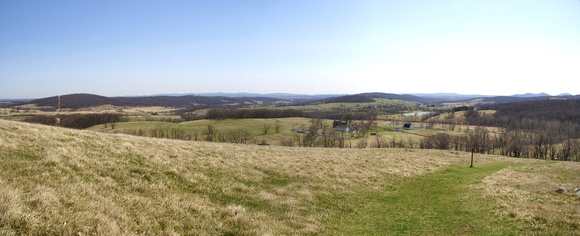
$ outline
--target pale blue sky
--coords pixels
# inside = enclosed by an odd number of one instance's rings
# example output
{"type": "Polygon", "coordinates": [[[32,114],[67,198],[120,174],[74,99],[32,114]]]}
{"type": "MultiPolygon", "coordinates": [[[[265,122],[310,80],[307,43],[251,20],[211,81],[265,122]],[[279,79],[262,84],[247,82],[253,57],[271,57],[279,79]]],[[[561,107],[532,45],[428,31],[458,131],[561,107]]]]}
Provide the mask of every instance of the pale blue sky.
{"type": "Polygon", "coordinates": [[[530,92],[564,93],[580,94],[580,0],[415,1],[23,1],[0,0],[0,98],[33,98],[72,93],[93,93],[107,96],[144,95],[165,93],[242,92],[272,93],[277,92],[312,94],[376,92],[399,93],[451,92],[469,94],[506,95],[530,92]]]}

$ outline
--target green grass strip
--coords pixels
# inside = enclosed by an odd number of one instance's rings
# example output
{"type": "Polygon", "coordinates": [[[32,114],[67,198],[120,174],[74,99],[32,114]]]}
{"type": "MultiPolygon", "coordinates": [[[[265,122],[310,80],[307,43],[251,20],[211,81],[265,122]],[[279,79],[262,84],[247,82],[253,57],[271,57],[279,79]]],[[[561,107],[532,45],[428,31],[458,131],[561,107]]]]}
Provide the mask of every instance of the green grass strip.
{"type": "Polygon", "coordinates": [[[353,210],[332,216],[329,223],[331,232],[343,235],[393,235],[401,234],[405,235],[478,234],[517,234],[517,229],[509,221],[494,216],[492,210],[494,203],[493,199],[486,199],[477,193],[470,185],[479,183],[484,178],[510,165],[508,164],[496,164],[472,168],[461,166],[454,166],[444,170],[418,177],[406,179],[383,191],[359,193],[348,197],[344,200],[356,205],[353,210]]]}

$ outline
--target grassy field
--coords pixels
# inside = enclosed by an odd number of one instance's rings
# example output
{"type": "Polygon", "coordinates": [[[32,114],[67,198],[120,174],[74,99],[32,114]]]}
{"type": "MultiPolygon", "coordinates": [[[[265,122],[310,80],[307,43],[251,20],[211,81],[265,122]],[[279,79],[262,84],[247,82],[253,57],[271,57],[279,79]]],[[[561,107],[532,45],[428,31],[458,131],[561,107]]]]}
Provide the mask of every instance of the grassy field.
{"type": "MultiPolygon", "coordinates": [[[[547,183],[538,180],[553,177],[559,178],[569,175],[571,168],[578,172],[578,165],[571,167],[562,163],[519,164],[499,162],[474,168],[463,166],[453,166],[442,171],[431,173],[414,178],[405,179],[389,187],[387,193],[368,192],[354,197],[349,196],[347,201],[358,207],[326,223],[333,225],[348,225],[348,227],[336,227],[335,232],[346,235],[361,234],[370,235],[391,234],[436,235],[456,234],[463,235],[522,235],[538,234],[555,235],[559,234],[578,235],[580,216],[579,197],[571,194],[558,194],[554,190],[563,185],[571,185],[570,179],[547,183]],[[540,173],[533,176],[536,181],[527,180],[524,187],[509,177],[498,182],[497,178],[506,178],[505,173],[521,176],[527,169],[551,169],[553,174],[540,173]]],[[[573,181],[580,180],[576,175],[573,181]]]]}
{"type": "Polygon", "coordinates": [[[145,234],[236,235],[265,235],[298,234],[302,235],[447,234],[577,234],[580,214],[580,198],[569,192],[562,194],[554,193],[560,186],[569,189],[580,187],[580,163],[560,163],[482,155],[476,155],[476,168],[468,168],[469,154],[445,151],[401,149],[344,149],[296,148],[168,140],[74,130],[0,120],[0,235],[74,234],[121,235],[145,234]]]}
{"type": "MultiPolygon", "coordinates": [[[[111,126],[100,125],[94,126],[87,130],[96,131],[107,133],[130,133],[135,131],[142,130],[146,133],[157,128],[175,129],[179,129],[189,133],[197,131],[200,133],[198,140],[203,140],[203,134],[206,130],[208,125],[212,126],[220,132],[226,133],[231,131],[240,130],[248,130],[254,138],[254,141],[263,141],[275,145],[281,145],[279,140],[283,139],[292,140],[296,130],[307,130],[311,123],[311,119],[305,118],[280,118],[276,119],[241,119],[215,120],[201,120],[176,123],[156,121],[143,121],[122,122],[118,123],[113,130],[111,126]],[[267,135],[264,134],[264,124],[270,125],[270,128],[267,135]],[[281,127],[277,134],[274,128],[277,121],[281,127]]],[[[391,142],[393,139],[397,141],[412,142],[417,146],[420,139],[426,136],[442,132],[458,135],[458,131],[454,132],[441,130],[430,130],[424,129],[408,130],[404,132],[395,132],[395,128],[402,128],[402,126],[388,126],[389,121],[378,121],[379,126],[370,132],[377,133],[381,138],[391,142]]],[[[376,136],[368,136],[357,138],[350,138],[350,134],[347,134],[346,147],[356,147],[357,142],[364,138],[370,144],[376,141],[376,136]]],[[[332,120],[325,120],[323,124],[327,127],[332,127],[332,120]]]]}
{"type": "MultiPolygon", "coordinates": [[[[152,130],[161,128],[168,129],[178,129],[190,134],[197,131],[201,140],[208,125],[212,125],[220,132],[225,133],[236,130],[248,130],[254,139],[250,142],[264,142],[275,145],[281,145],[282,140],[293,140],[296,130],[307,130],[311,123],[310,119],[306,118],[257,119],[235,119],[216,121],[218,120],[201,120],[177,123],[166,121],[181,120],[180,116],[172,115],[173,108],[159,107],[120,107],[107,105],[105,106],[93,107],[72,112],[68,111],[50,112],[41,111],[32,106],[30,111],[22,110],[11,113],[11,109],[7,108],[0,111],[0,117],[5,119],[21,121],[34,115],[40,115],[53,116],[58,114],[63,115],[97,113],[111,113],[122,114],[130,122],[118,122],[114,128],[108,124],[95,125],[87,130],[109,133],[130,133],[135,134],[142,130],[147,137],[152,130]],[[281,126],[279,132],[275,132],[274,128],[278,120],[281,126]],[[267,135],[264,134],[264,124],[268,124],[270,128],[267,135]],[[160,115],[151,115],[154,111],[160,115]]],[[[390,141],[391,139],[418,142],[420,136],[411,135],[415,133],[422,133],[433,134],[433,131],[417,131],[407,133],[381,132],[380,136],[390,141]]],[[[354,109],[362,105],[353,103],[331,103],[300,107],[300,109],[313,109],[317,107],[323,110],[329,110],[341,108],[348,109],[354,109]]],[[[363,103],[364,107],[371,105],[392,105],[409,103],[395,100],[378,99],[376,103],[363,103]]],[[[355,147],[359,139],[347,138],[346,143],[347,147],[355,147]]],[[[420,116],[414,117],[404,117],[400,115],[393,115],[402,120],[420,120],[420,116]]],[[[394,131],[394,127],[388,127],[386,122],[380,122],[381,130],[394,131]]],[[[332,120],[325,120],[325,127],[332,126],[332,120]]],[[[366,137],[369,143],[374,142],[374,137],[366,137]]]]}
{"type": "Polygon", "coordinates": [[[383,99],[379,98],[375,98],[375,102],[361,103],[330,103],[312,104],[306,105],[292,106],[270,107],[276,109],[293,109],[307,111],[322,111],[345,110],[353,110],[366,108],[368,107],[373,108],[376,106],[388,106],[386,107],[395,106],[399,106],[408,108],[410,110],[417,108],[417,103],[413,102],[398,100],[383,99]]]}
{"type": "Polygon", "coordinates": [[[84,108],[73,111],[69,109],[62,109],[59,111],[42,111],[40,108],[33,105],[17,106],[22,109],[8,108],[0,108],[0,118],[11,120],[23,120],[26,118],[37,115],[51,116],[60,115],[86,114],[103,113],[113,113],[122,115],[133,121],[145,121],[148,116],[151,119],[180,119],[181,117],[176,115],[172,115],[175,109],[174,108],[154,106],[152,107],[122,107],[109,105],[105,105],[96,107],[84,108]],[[160,116],[150,116],[154,112],[160,114],[160,116]]]}
{"type": "MultiPolygon", "coordinates": [[[[249,131],[256,141],[265,141],[272,144],[279,145],[279,140],[283,137],[291,139],[295,133],[294,130],[307,130],[311,123],[309,118],[280,118],[278,119],[242,119],[216,120],[201,120],[176,123],[167,122],[145,121],[121,122],[116,125],[115,129],[109,126],[99,125],[91,127],[88,130],[110,133],[128,133],[134,131],[142,130],[146,132],[159,128],[175,129],[179,129],[191,134],[196,131],[200,133],[199,140],[203,140],[203,134],[207,129],[209,124],[222,133],[238,130],[245,130],[249,131]],[[269,125],[268,134],[264,133],[264,125],[269,125]],[[280,126],[278,133],[275,128],[277,121],[280,126]]],[[[329,120],[325,123],[330,127],[332,121],[329,120]]]]}

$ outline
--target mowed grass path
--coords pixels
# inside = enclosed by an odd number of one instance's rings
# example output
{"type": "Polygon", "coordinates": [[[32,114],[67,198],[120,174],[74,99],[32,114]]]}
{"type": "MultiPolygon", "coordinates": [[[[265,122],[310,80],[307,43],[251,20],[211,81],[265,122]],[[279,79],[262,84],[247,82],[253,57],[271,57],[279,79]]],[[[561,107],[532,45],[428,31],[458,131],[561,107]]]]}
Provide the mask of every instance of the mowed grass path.
{"type": "Polygon", "coordinates": [[[366,235],[405,234],[419,235],[480,234],[478,235],[517,234],[517,227],[507,219],[503,219],[493,214],[494,200],[484,198],[472,187],[486,177],[515,163],[508,164],[494,164],[471,168],[463,166],[453,166],[444,170],[417,177],[405,179],[400,182],[389,187],[386,191],[368,192],[362,195],[347,197],[346,201],[359,207],[330,219],[329,225],[336,225],[332,230],[338,234],[351,235],[355,234],[366,235]]]}

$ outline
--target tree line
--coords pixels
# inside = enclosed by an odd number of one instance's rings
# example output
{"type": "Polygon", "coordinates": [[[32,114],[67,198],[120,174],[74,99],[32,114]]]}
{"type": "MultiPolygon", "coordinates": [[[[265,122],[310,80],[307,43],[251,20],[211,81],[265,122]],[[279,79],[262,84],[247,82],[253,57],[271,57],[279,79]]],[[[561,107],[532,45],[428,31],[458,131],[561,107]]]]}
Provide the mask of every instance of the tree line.
{"type": "MultiPolygon", "coordinates": [[[[466,150],[473,147],[480,153],[488,152],[509,156],[556,160],[579,160],[580,146],[578,139],[580,139],[580,99],[546,99],[544,100],[528,101],[488,105],[482,106],[479,110],[495,110],[495,114],[488,114],[471,109],[463,109],[465,118],[458,123],[462,125],[469,125],[493,127],[499,127],[500,131],[493,135],[488,134],[487,129],[477,129],[467,132],[466,136],[448,137],[443,134],[438,134],[423,141],[424,148],[433,148],[446,149],[447,144],[458,150],[466,150]]],[[[445,123],[452,127],[458,124],[453,112],[445,119],[437,119],[436,123],[445,123]]]]}
{"type": "Polygon", "coordinates": [[[220,120],[229,119],[238,119],[261,118],[276,118],[299,117],[305,117],[307,113],[303,111],[294,109],[286,109],[282,110],[270,109],[234,109],[216,108],[208,110],[205,116],[206,119],[220,120]]]}
{"type": "Polygon", "coordinates": [[[24,120],[25,122],[42,124],[46,125],[59,126],[68,128],[79,129],[85,129],[96,125],[105,124],[113,124],[117,122],[123,122],[127,120],[120,114],[103,113],[105,114],[84,114],[62,115],[55,116],[37,115],[29,117],[24,120]]]}
{"type": "Polygon", "coordinates": [[[161,127],[149,130],[138,129],[140,130],[129,130],[119,131],[119,132],[131,135],[158,138],[185,140],[198,141],[219,142],[232,143],[247,144],[255,141],[250,131],[244,129],[232,130],[223,132],[211,125],[209,125],[204,129],[200,130],[198,129],[186,131],[185,129],[161,127]]]}
{"type": "Polygon", "coordinates": [[[280,110],[276,109],[237,109],[233,108],[229,109],[223,108],[216,108],[212,109],[209,109],[203,118],[216,120],[235,119],[267,118],[266,119],[297,117],[330,119],[347,121],[356,120],[376,120],[378,114],[374,111],[347,112],[335,111],[321,111],[311,112],[294,109],[284,109],[280,110]]]}
{"type": "Polygon", "coordinates": [[[452,135],[441,133],[427,137],[420,142],[420,148],[431,149],[456,150],[461,151],[470,151],[472,147],[476,153],[496,154],[514,157],[532,158],[548,160],[580,161],[580,141],[562,133],[550,133],[549,131],[543,130],[536,132],[528,132],[516,129],[508,130],[503,130],[492,135],[486,128],[477,127],[473,130],[466,130],[466,133],[461,135],[452,135]]]}

